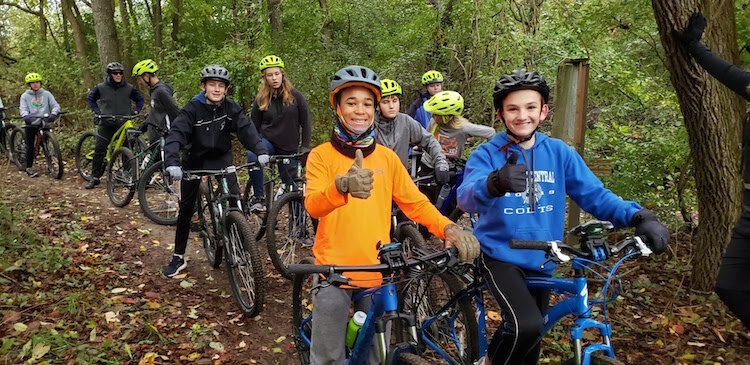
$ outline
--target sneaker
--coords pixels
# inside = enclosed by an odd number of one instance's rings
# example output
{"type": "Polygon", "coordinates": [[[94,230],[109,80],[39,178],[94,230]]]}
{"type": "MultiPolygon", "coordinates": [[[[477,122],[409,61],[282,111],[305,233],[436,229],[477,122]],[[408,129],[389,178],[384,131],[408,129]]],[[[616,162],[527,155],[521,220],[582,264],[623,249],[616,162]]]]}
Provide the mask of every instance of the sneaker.
{"type": "Polygon", "coordinates": [[[174,255],[170,264],[166,266],[163,270],[164,275],[170,278],[175,276],[181,271],[186,268],[186,263],[184,259],[178,256],[174,255]]]}
{"type": "Polygon", "coordinates": [[[248,204],[249,206],[249,210],[254,213],[262,213],[266,211],[266,208],[264,203],[262,199],[256,197],[252,197],[254,198],[251,198],[248,204]]]}
{"type": "Polygon", "coordinates": [[[85,189],[92,189],[98,185],[100,184],[100,178],[91,178],[91,180],[89,182],[85,187],[85,189]]]}
{"type": "Polygon", "coordinates": [[[30,168],[26,168],[25,170],[28,176],[33,178],[38,176],[38,172],[32,167],[28,167],[30,168]]]}
{"type": "Polygon", "coordinates": [[[475,362],[474,361],[474,365],[485,365],[486,361],[486,355],[484,356],[475,362]]]}
{"type": "Polygon", "coordinates": [[[315,242],[314,238],[308,237],[304,237],[301,242],[303,248],[309,248],[313,246],[315,242]]]}

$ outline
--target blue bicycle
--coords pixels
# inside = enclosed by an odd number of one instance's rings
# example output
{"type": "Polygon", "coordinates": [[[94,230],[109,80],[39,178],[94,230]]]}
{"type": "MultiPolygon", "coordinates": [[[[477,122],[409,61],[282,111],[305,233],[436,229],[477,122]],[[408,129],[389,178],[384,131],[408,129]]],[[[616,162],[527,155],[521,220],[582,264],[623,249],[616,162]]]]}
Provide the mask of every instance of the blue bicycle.
{"type": "MultiPolygon", "coordinates": [[[[544,250],[551,261],[558,263],[570,262],[573,273],[573,278],[529,277],[526,282],[529,288],[549,290],[565,298],[549,310],[545,316],[545,326],[539,340],[563,317],[572,316],[576,319],[570,329],[570,337],[574,344],[574,356],[563,364],[588,365],[623,364],[616,359],[611,341],[612,329],[606,314],[606,305],[616,299],[619,294],[613,287],[622,288],[615,272],[624,261],[640,256],[649,256],[652,252],[641,237],[629,237],[613,245],[608,244],[602,234],[613,227],[609,222],[589,221],[573,229],[570,233],[579,237],[580,249],[575,248],[559,241],[509,241],[512,248],[544,250]],[[586,272],[592,272],[606,282],[598,297],[592,300],[589,296],[586,272]],[[584,344],[583,333],[588,330],[595,330],[599,332],[600,342],[584,344]],[[595,319],[591,312],[594,305],[602,305],[603,322],[595,319]],[[620,255],[619,260],[610,269],[598,263],[620,255]],[[593,266],[606,269],[606,277],[591,268],[593,266]]],[[[420,321],[421,325],[419,330],[420,340],[423,344],[424,356],[434,362],[441,360],[449,364],[471,364],[486,354],[487,340],[483,291],[486,285],[476,268],[463,265],[455,275],[470,283],[457,292],[433,315],[420,321]],[[473,299],[477,312],[477,332],[456,325],[456,319],[461,312],[460,302],[473,299]]]]}
{"type": "MultiPolygon", "coordinates": [[[[407,259],[399,243],[383,246],[379,253],[381,264],[366,266],[336,266],[303,264],[289,265],[289,271],[295,274],[293,289],[293,327],[295,343],[301,364],[309,364],[312,322],[312,306],[311,293],[321,286],[332,285],[354,285],[342,273],[355,271],[360,272],[379,272],[383,274],[382,286],[364,288],[352,296],[352,303],[367,296],[372,296],[372,303],[368,310],[367,317],[352,348],[346,350],[347,364],[364,364],[372,345],[373,338],[377,339],[382,364],[430,364],[419,357],[416,317],[414,313],[401,311],[399,305],[398,284],[412,280],[414,272],[426,272],[438,273],[458,263],[456,249],[440,250],[415,248],[413,258],[407,259]],[[405,339],[397,338],[395,343],[388,344],[386,331],[388,322],[403,322],[409,334],[405,339]]],[[[304,262],[311,262],[310,258],[304,262]]]]}

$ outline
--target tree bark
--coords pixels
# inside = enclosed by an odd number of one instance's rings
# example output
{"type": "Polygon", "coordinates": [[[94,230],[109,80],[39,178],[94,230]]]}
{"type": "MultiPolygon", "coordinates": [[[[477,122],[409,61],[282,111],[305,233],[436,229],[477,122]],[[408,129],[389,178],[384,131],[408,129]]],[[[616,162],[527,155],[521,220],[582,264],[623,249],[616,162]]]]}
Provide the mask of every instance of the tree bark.
{"type": "Polygon", "coordinates": [[[76,52],[77,58],[83,70],[84,86],[93,86],[93,76],[89,68],[87,56],[85,36],[82,29],[81,20],[73,11],[73,6],[75,6],[74,0],[61,0],[61,6],[64,18],[70,23],[76,47],[76,52]]]}
{"type": "MultiPolygon", "coordinates": [[[[667,64],[672,84],[676,92],[687,131],[693,162],[700,221],[692,239],[693,245],[691,286],[695,289],[707,291],[713,289],[723,252],[730,238],[731,230],[740,212],[742,188],[741,177],[741,121],[744,110],[741,99],[705,72],[690,56],[682,45],[671,35],[674,29],[684,29],[690,15],[699,9],[700,0],[651,0],[662,43],[668,60],[667,64]]],[[[738,57],[734,10],[732,1],[704,0],[708,26],[703,40],[718,55],[736,64],[738,57]]]]}
{"type": "Polygon", "coordinates": [[[329,11],[327,7],[327,0],[319,0],[319,4],[323,17],[321,29],[321,33],[324,47],[326,50],[330,49],[331,43],[331,25],[333,22],[330,16],[329,11]]]}
{"type": "Polygon", "coordinates": [[[277,39],[282,34],[283,28],[281,17],[281,4],[282,0],[267,0],[267,4],[272,35],[272,39],[277,39]]]}
{"type": "Polygon", "coordinates": [[[183,12],[183,0],[174,0],[174,12],[172,16],[172,24],[171,37],[172,41],[176,44],[181,44],[178,38],[179,32],[180,17],[183,12]]]}
{"type": "Polygon", "coordinates": [[[152,7],[153,12],[152,17],[152,25],[154,29],[154,46],[158,53],[162,50],[163,40],[162,23],[163,19],[162,13],[161,0],[153,0],[152,7]]]}
{"type": "MultiPolygon", "coordinates": [[[[119,45],[114,20],[114,3],[110,0],[98,0],[91,3],[98,50],[101,70],[104,72],[108,63],[117,61],[118,63],[120,58],[119,45]]],[[[126,70],[128,75],[130,70],[126,70]]]]}
{"type": "Polygon", "coordinates": [[[41,39],[46,42],[47,36],[47,21],[45,15],[45,9],[47,4],[47,0],[40,0],[39,3],[39,16],[41,35],[41,39]]]}
{"type": "Polygon", "coordinates": [[[122,46],[123,48],[123,62],[124,68],[131,71],[134,64],[132,57],[132,35],[129,18],[129,14],[125,0],[119,0],[119,12],[120,14],[123,32],[122,46]]]}

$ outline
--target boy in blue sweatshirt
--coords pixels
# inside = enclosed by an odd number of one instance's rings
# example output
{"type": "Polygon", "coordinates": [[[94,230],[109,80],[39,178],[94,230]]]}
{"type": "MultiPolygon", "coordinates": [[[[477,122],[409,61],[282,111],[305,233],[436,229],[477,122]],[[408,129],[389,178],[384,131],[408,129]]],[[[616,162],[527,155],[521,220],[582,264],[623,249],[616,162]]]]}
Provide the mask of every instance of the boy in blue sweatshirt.
{"type": "Polygon", "coordinates": [[[463,182],[458,191],[458,204],[465,212],[480,213],[474,232],[480,243],[482,252],[478,260],[478,265],[503,313],[503,326],[496,331],[488,347],[487,358],[479,363],[504,364],[536,364],[539,356],[538,340],[544,325],[543,316],[548,307],[549,291],[530,291],[525,284],[526,275],[551,275],[555,268],[554,263],[546,263],[544,251],[509,248],[508,240],[563,240],[567,194],[583,209],[599,219],[611,221],[616,227],[634,226],[638,235],[645,236],[654,251],[660,253],[666,249],[669,239],[669,231],[657,219],[653,212],[641,208],[640,204],[624,200],[607,189],[588,168],[579,154],[562,141],[537,132],[539,124],[547,117],[549,110],[547,103],[550,91],[544,78],[537,73],[520,69],[498,80],[493,91],[493,100],[498,118],[504,123],[506,130],[475,150],[468,159],[463,182]],[[544,262],[544,272],[540,271],[544,262]]]}

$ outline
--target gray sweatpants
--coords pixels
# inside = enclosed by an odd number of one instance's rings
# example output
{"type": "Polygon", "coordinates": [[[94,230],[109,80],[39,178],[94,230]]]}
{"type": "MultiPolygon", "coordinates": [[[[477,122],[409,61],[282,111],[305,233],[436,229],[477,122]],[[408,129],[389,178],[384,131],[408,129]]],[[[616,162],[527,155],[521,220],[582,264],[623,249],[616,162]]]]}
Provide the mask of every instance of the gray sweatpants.
{"type": "MultiPolygon", "coordinates": [[[[313,297],[313,317],[310,360],[312,365],[340,365],[345,363],[345,345],[346,329],[349,317],[352,295],[359,290],[345,289],[330,285],[314,290],[313,297]]],[[[380,356],[376,338],[373,338],[371,349],[368,355],[367,364],[372,365],[379,364],[380,356]]],[[[355,311],[360,310],[366,313],[371,303],[371,296],[367,296],[354,303],[355,311]]],[[[390,322],[386,332],[386,342],[390,342],[390,322]]]]}

